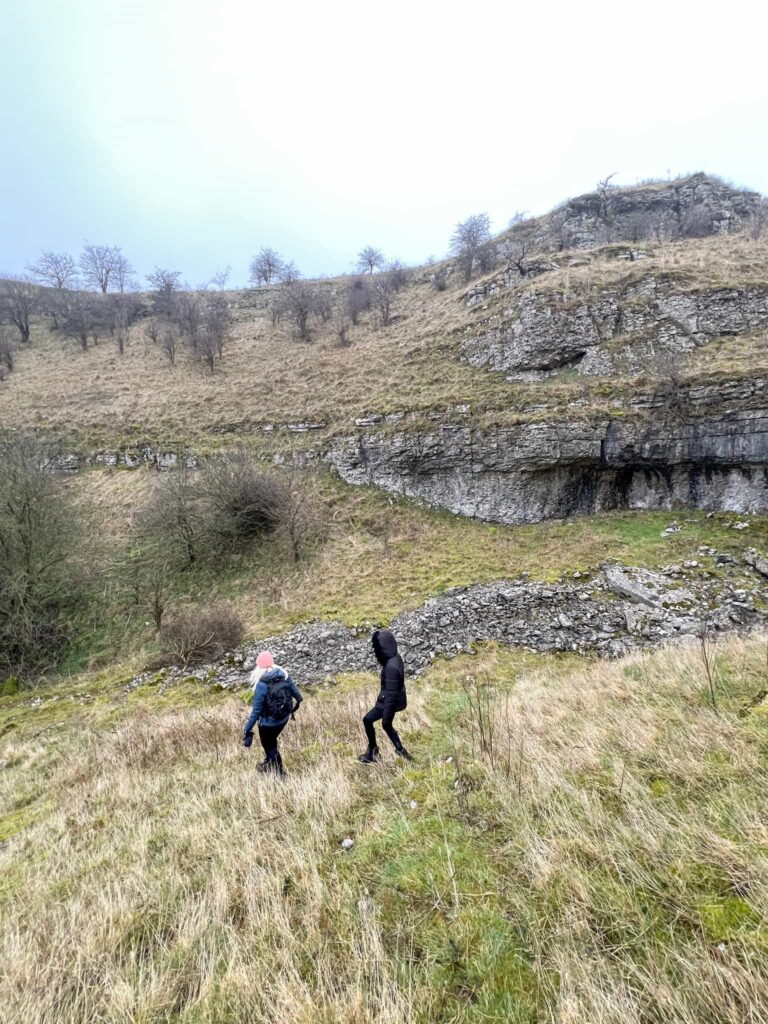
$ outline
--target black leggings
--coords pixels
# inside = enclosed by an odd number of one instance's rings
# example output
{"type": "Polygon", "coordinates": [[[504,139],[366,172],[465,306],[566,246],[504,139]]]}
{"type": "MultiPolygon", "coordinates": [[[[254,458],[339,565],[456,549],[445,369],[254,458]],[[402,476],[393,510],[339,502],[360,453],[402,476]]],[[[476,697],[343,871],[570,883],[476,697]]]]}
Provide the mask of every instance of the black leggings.
{"type": "Polygon", "coordinates": [[[393,725],[393,721],[395,712],[389,712],[377,707],[373,707],[364,717],[363,722],[366,734],[368,740],[369,748],[373,748],[377,746],[374,723],[382,719],[382,727],[396,749],[402,749],[402,744],[400,738],[393,725]]]}
{"type": "Polygon", "coordinates": [[[278,749],[278,739],[287,722],[275,726],[266,726],[259,724],[258,728],[259,738],[265,754],[265,760],[269,762],[275,761],[280,765],[283,763],[278,749]]]}

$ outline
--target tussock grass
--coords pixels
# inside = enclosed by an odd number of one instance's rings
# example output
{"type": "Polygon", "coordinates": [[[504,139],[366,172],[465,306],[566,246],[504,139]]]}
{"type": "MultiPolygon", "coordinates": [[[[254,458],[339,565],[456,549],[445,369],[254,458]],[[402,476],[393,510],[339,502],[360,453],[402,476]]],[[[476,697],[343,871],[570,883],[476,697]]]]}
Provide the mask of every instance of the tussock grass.
{"type": "Polygon", "coordinates": [[[287,1022],[517,1021],[757,1024],[768,1015],[768,835],[766,831],[768,720],[754,699],[765,687],[765,637],[719,644],[714,657],[719,713],[712,709],[696,645],[605,663],[540,657],[495,647],[435,667],[411,689],[401,728],[418,760],[367,771],[352,759],[360,746],[359,718],[374,692],[366,676],[333,691],[310,695],[285,735],[284,756],[291,775],[284,783],[254,773],[254,758],[237,745],[245,704],[225,695],[200,708],[159,710],[147,696],[121,724],[95,709],[89,726],[42,738],[24,725],[1,752],[3,811],[26,791],[28,818],[0,849],[3,940],[0,1003],[9,1022],[287,1022]],[[341,853],[340,840],[355,838],[351,853],[341,853]]]}

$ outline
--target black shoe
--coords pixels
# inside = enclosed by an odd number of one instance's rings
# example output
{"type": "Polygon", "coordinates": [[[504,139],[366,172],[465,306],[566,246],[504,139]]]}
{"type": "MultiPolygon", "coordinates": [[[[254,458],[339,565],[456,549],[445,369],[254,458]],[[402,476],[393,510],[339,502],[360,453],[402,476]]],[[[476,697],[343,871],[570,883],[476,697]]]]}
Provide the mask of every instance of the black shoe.
{"type": "Polygon", "coordinates": [[[359,756],[359,761],[365,764],[377,762],[381,760],[378,747],[369,748],[365,753],[359,756]]]}
{"type": "Polygon", "coordinates": [[[412,761],[413,757],[407,749],[403,747],[399,747],[401,748],[396,748],[396,755],[408,761],[412,761]]]}

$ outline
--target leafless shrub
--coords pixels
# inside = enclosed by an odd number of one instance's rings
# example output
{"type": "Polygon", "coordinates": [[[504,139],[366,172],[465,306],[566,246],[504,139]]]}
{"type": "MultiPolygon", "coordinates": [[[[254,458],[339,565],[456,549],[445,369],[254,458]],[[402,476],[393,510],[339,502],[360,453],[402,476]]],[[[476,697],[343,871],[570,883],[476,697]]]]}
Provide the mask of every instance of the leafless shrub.
{"type": "Polygon", "coordinates": [[[78,341],[83,351],[87,350],[89,342],[97,344],[99,336],[105,322],[104,311],[98,298],[86,292],[61,293],[66,295],[66,300],[61,310],[58,331],[64,335],[78,341]]]}
{"type": "Polygon", "coordinates": [[[491,241],[480,247],[477,252],[477,258],[478,270],[480,274],[485,274],[490,272],[496,267],[498,259],[498,252],[496,244],[491,241]]]}
{"type": "Polygon", "coordinates": [[[648,211],[636,210],[621,219],[620,230],[621,234],[627,241],[636,242],[653,237],[658,231],[660,227],[659,219],[648,211]]]}
{"type": "Polygon", "coordinates": [[[164,317],[170,317],[174,315],[176,298],[181,286],[180,281],[182,272],[169,270],[162,268],[156,267],[154,271],[145,277],[153,290],[152,299],[152,307],[155,314],[164,317]]]}
{"type": "Polygon", "coordinates": [[[309,325],[310,318],[315,311],[317,304],[317,295],[315,289],[310,285],[300,280],[294,280],[285,288],[282,298],[282,311],[286,317],[293,324],[295,332],[300,340],[304,342],[312,341],[309,325]]]}
{"type": "Polygon", "coordinates": [[[329,321],[333,312],[333,303],[331,294],[326,288],[318,288],[315,297],[315,305],[314,312],[324,323],[329,321]]]}
{"type": "Polygon", "coordinates": [[[407,286],[409,279],[409,272],[407,267],[398,259],[393,259],[386,265],[386,272],[389,277],[393,291],[397,293],[407,286]]]}
{"type": "Polygon", "coordinates": [[[15,348],[8,333],[3,329],[0,329],[0,368],[10,373],[14,371],[14,364],[15,348]]]}
{"type": "Polygon", "coordinates": [[[168,359],[171,365],[175,365],[179,341],[179,336],[178,329],[172,321],[159,326],[155,320],[155,341],[159,340],[161,349],[168,359]]]}
{"type": "Polygon", "coordinates": [[[389,324],[391,316],[392,304],[395,290],[390,276],[386,273],[382,273],[376,277],[371,286],[371,291],[373,303],[377,311],[379,323],[381,327],[385,327],[389,324]]]}
{"type": "Polygon", "coordinates": [[[446,290],[448,285],[448,271],[446,266],[440,266],[431,276],[430,281],[435,291],[441,292],[446,290]]]}
{"type": "Polygon", "coordinates": [[[160,640],[163,651],[173,662],[184,667],[208,660],[214,660],[241,643],[244,633],[244,625],[237,611],[230,604],[220,603],[200,607],[182,606],[167,611],[160,629],[160,640]]]}
{"type": "Polygon", "coordinates": [[[201,470],[200,492],[203,500],[204,527],[209,539],[208,543],[226,550],[239,550],[274,533],[282,523],[289,503],[286,482],[275,473],[263,470],[246,452],[235,452],[206,461],[201,470]]]}
{"type": "Polygon", "coordinates": [[[353,326],[357,326],[361,314],[370,308],[372,299],[371,290],[367,281],[362,278],[353,278],[347,286],[343,299],[344,305],[353,326]]]}
{"type": "Polygon", "coordinates": [[[66,253],[56,253],[45,250],[34,264],[30,264],[27,268],[37,282],[42,285],[57,289],[67,289],[76,287],[78,280],[78,267],[72,256],[66,253]]]}
{"type": "Polygon", "coordinates": [[[29,340],[31,332],[31,318],[37,310],[38,300],[38,291],[36,287],[28,278],[19,277],[8,279],[0,283],[0,323],[4,322],[12,325],[18,329],[22,344],[26,344],[29,340]]]}

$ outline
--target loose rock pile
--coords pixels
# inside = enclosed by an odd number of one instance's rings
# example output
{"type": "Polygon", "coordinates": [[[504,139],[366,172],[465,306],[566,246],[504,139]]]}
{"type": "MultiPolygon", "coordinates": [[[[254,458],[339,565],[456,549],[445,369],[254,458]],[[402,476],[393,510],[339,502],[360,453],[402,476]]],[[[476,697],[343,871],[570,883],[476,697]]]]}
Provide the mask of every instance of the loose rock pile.
{"type": "MultiPolygon", "coordinates": [[[[436,658],[470,651],[477,642],[496,641],[538,652],[573,652],[611,657],[702,633],[751,629],[765,623],[768,604],[768,584],[762,573],[768,565],[752,550],[744,559],[746,568],[708,548],[701,551],[714,565],[704,573],[696,560],[655,571],[610,565],[593,574],[574,573],[573,577],[553,584],[507,580],[452,589],[399,616],[388,625],[396,634],[409,674],[419,673],[436,658]]],[[[370,628],[353,628],[337,622],[309,622],[280,636],[266,637],[212,665],[197,669],[193,675],[214,680],[224,688],[243,687],[259,649],[271,649],[278,664],[285,665],[302,685],[324,682],[344,673],[377,670],[370,643],[370,628]]],[[[179,669],[169,672],[167,680],[190,675],[189,671],[179,669]]]]}

